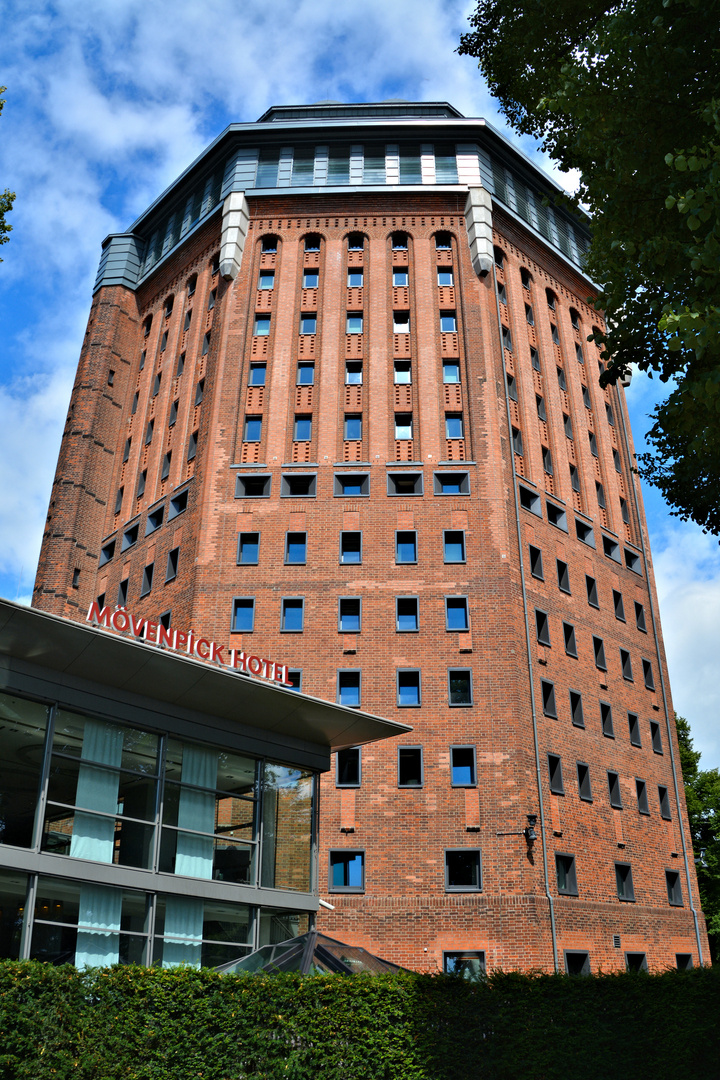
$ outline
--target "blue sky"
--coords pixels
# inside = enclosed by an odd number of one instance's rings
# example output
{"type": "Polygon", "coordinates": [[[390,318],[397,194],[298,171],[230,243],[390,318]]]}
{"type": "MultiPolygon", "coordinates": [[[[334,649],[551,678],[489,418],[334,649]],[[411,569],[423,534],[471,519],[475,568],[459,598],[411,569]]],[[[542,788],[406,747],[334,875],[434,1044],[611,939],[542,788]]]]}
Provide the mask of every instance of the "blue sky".
{"type": "MultiPolygon", "coordinates": [[[[413,100],[448,100],[467,116],[481,116],[510,134],[472,60],[454,52],[473,5],[455,0],[207,0],[53,0],[5,0],[0,48],[0,84],[8,87],[0,129],[0,186],[17,191],[10,243],[0,248],[0,448],[0,595],[29,602],[63,422],[88,314],[101,241],[107,233],[125,229],[161,190],[231,121],[255,121],[269,105],[325,100],[366,101],[400,97],[413,100]]],[[[670,516],[658,492],[644,489],[675,708],[689,719],[705,768],[720,764],[720,662],[720,550],[716,539],[670,516]]],[[[650,411],[665,392],[660,383],[638,375],[627,393],[636,444],[641,449],[650,411]]],[[[573,179],[559,176],[532,140],[522,139],[522,149],[570,187],[573,179]]]]}

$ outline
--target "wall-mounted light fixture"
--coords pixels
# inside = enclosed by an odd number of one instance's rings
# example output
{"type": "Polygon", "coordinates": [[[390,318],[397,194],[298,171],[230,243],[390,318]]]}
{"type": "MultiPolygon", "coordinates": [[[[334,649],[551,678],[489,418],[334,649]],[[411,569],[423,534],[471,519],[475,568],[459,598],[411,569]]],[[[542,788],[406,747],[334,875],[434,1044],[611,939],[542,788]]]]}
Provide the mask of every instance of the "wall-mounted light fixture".
{"type": "Polygon", "coordinates": [[[524,835],[529,848],[531,847],[537,839],[537,835],[535,830],[535,826],[537,821],[537,814],[528,814],[527,817],[528,824],[524,831],[524,835]]]}

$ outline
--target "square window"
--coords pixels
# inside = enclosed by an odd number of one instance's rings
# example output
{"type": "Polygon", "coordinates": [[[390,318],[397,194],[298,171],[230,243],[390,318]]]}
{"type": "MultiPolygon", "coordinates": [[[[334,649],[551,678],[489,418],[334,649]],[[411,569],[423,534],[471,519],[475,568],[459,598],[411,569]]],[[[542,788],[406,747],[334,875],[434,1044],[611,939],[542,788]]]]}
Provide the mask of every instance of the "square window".
{"type": "Polygon", "coordinates": [[[342,749],[336,754],[336,787],[359,787],[361,783],[361,747],[342,749]]]}
{"type": "Polygon", "coordinates": [[[312,437],[312,420],[311,416],[304,416],[295,416],[293,436],[294,441],[310,441],[312,437]]]}
{"type": "Polygon", "coordinates": [[[351,335],[358,335],[363,333],[363,315],[360,311],[353,313],[348,313],[346,320],[346,334],[351,335]]]}
{"type": "Polygon", "coordinates": [[[655,685],[651,662],[643,657],[642,662],[644,682],[646,688],[652,691],[655,691],[655,685]]]}
{"type": "Polygon", "coordinates": [[[338,618],[338,630],[341,632],[360,632],[361,628],[361,601],[359,597],[342,597],[339,599],[338,618]]]}
{"type": "Polygon", "coordinates": [[[639,718],[637,714],[628,712],[629,735],[631,745],[638,747],[641,747],[641,739],[639,718]]]}
{"type": "Polygon", "coordinates": [[[344,440],[358,441],[362,439],[362,417],[359,415],[346,415],[344,419],[344,440]]]}
{"type": "Polygon", "coordinates": [[[399,707],[416,707],[421,705],[420,671],[416,670],[397,670],[397,703],[399,707]]]}
{"type": "Polygon", "coordinates": [[[546,502],[548,521],[549,523],[564,532],[568,533],[567,514],[563,509],[548,501],[546,502]]]}
{"type": "Polygon", "coordinates": [[[565,795],[562,771],[561,759],[558,755],[548,754],[548,763],[550,791],[554,794],[565,795]]]}
{"type": "Polygon", "coordinates": [[[577,762],[577,775],[579,796],[581,800],[590,802],[593,801],[592,796],[590,774],[589,766],[585,763],[577,762]]]}
{"type": "Polygon", "coordinates": [[[563,560],[557,559],[556,562],[557,570],[558,588],[569,595],[571,592],[570,586],[568,565],[563,560]]]}
{"type": "Polygon", "coordinates": [[[671,813],[669,795],[667,787],[663,786],[658,786],[658,793],[661,817],[665,820],[671,820],[671,813]]]}
{"type": "Polygon", "coordinates": [[[365,887],[364,862],[364,851],[337,850],[329,852],[329,892],[351,892],[358,893],[363,892],[365,887]]]}
{"type": "Polygon", "coordinates": [[[362,562],[362,532],[340,532],[340,563],[345,564],[358,564],[362,562]]]}
{"type": "Polygon", "coordinates": [[[638,574],[642,573],[641,572],[640,556],[626,548],[624,549],[625,559],[625,563],[628,569],[638,574]]]}
{"type": "Polygon", "coordinates": [[[180,548],[176,547],[169,551],[167,558],[166,573],[165,583],[167,583],[177,578],[178,570],[180,548]]]}
{"type": "Polygon", "coordinates": [[[529,511],[539,517],[542,517],[542,508],[540,496],[535,492],[521,485],[518,485],[520,504],[522,508],[529,511]]]}
{"type": "MultiPolygon", "coordinates": [[[[637,952],[625,952],[626,966],[628,971],[641,972],[648,972],[647,958],[645,953],[637,952]]],[[[621,899],[634,899],[634,897],[621,897],[621,899]]]]}
{"type": "Polygon", "coordinates": [[[363,367],[362,360],[348,360],[345,366],[345,383],[349,385],[361,385],[363,381],[363,367]]]}
{"type": "Polygon", "coordinates": [[[234,598],[233,605],[233,613],[232,630],[238,632],[252,632],[254,628],[255,602],[254,598],[244,597],[234,598]]]}
{"type": "Polygon", "coordinates": [[[254,332],[254,336],[268,336],[270,332],[270,315],[255,315],[254,332]]]}
{"type": "Polygon", "coordinates": [[[593,548],[597,547],[596,546],[594,534],[592,527],[576,518],[575,522],[576,526],[576,533],[579,540],[584,543],[593,548]]]}
{"type": "Polygon", "coordinates": [[[286,534],[285,557],[285,564],[306,564],[307,540],[307,534],[304,532],[289,532],[286,534]]]}
{"type": "Polygon", "coordinates": [[[538,609],[535,609],[536,632],[538,643],[550,647],[549,621],[547,613],[538,609]]]}
{"type": "Polygon", "coordinates": [[[277,237],[268,235],[262,238],[262,251],[265,253],[273,253],[277,252],[277,237]]]}
{"type": "Polygon", "coordinates": [[[315,367],[314,362],[300,361],[297,366],[296,385],[307,386],[314,385],[315,367]]]}
{"type": "Polygon", "coordinates": [[[469,627],[468,604],[466,597],[445,597],[446,619],[446,630],[451,631],[467,631],[469,627]]]}
{"type": "Polygon", "coordinates": [[[317,289],[319,282],[319,274],[318,270],[308,269],[303,272],[303,283],[302,287],[305,289],[317,289]]]}
{"type": "Polygon", "coordinates": [[[604,535],[602,537],[604,555],[616,562],[620,563],[620,548],[618,542],[604,535]]]}
{"type": "Polygon", "coordinates": [[[555,718],[557,717],[555,693],[554,684],[546,680],[541,680],[541,685],[543,708],[544,715],[555,718]]]}
{"type": "Polygon", "coordinates": [[[625,622],[624,604],[622,595],[618,590],[613,590],[613,603],[615,616],[617,620],[625,622]]]}
{"type": "Polygon", "coordinates": [[[485,951],[464,951],[460,952],[443,952],[443,973],[455,975],[472,982],[478,982],[482,980],[486,969],[485,951]]]}
{"type": "Polygon", "coordinates": [[[398,787],[423,787],[423,756],[421,747],[414,747],[400,746],[398,750],[398,787]]]}
{"type": "Polygon", "coordinates": [[[403,360],[394,360],[394,384],[399,385],[403,385],[411,384],[412,380],[412,374],[411,361],[403,360]]]}
{"type": "Polygon", "coordinates": [[[650,724],[651,742],[654,753],[662,755],[663,751],[661,732],[659,722],[650,720],[650,724]]]}
{"type": "Polygon", "coordinates": [[[529,555],[531,574],[534,577],[540,580],[544,580],[544,576],[541,550],[533,545],[529,545],[529,555]]]}
{"type": "Polygon", "coordinates": [[[392,275],[392,283],[394,287],[407,287],[409,283],[409,279],[408,270],[401,268],[393,268],[392,275]]]}
{"type": "Polygon", "coordinates": [[[447,439],[463,439],[463,422],[462,415],[456,414],[446,414],[445,419],[445,433],[447,439]]]}
{"type": "Polygon", "coordinates": [[[448,672],[449,706],[471,706],[473,702],[472,699],[472,674],[470,669],[450,669],[448,672]]]}
{"type": "Polygon", "coordinates": [[[281,609],[281,632],[298,633],[304,630],[304,598],[292,597],[294,598],[283,598],[281,609]]]}
{"type": "Polygon", "coordinates": [[[679,970],[691,970],[693,967],[693,961],[692,954],[676,954],[676,968],[679,970]]]}
{"type": "Polygon", "coordinates": [[[412,440],[413,436],[413,425],[412,414],[396,413],[394,420],[394,436],[396,440],[412,440]]]}
{"type": "Polygon", "coordinates": [[[565,646],[565,650],[567,654],[577,659],[577,650],[575,632],[574,626],[568,623],[563,622],[563,629],[565,646]]]}
{"type": "Polygon", "coordinates": [[[269,497],[271,490],[271,476],[267,474],[263,475],[253,474],[237,475],[236,480],[236,487],[235,498],[252,498],[269,497]]]}
{"type": "Polygon", "coordinates": [[[469,473],[465,472],[436,472],[434,475],[434,495],[463,495],[470,494],[469,473]]]}
{"type": "Polygon", "coordinates": [[[465,563],[465,536],[464,531],[458,530],[443,530],[443,550],[445,563],[465,563]]]}
{"type": "Polygon", "coordinates": [[[445,850],[445,891],[470,892],[481,891],[481,866],[480,851],[471,849],[445,850]]]}
{"type": "Polygon", "coordinates": [[[635,780],[638,807],[638,811],[640,814],[649,815],[650,813],[647,792],[647,786],[645,781],[638,779],[635,780]]]}
{"type": "Polygon", "coordinates": [[[599,603],[596,579],[586,574],[586,583],[588,604],[599,609],[599,603]]]}
{"type": "Polygon", "coordinates": [[[150,535],[161,527],[163,523],[164,513],[164,506],[161,506],[148,514],[146,522],[145,536],[150,535]]]}
{"type": "Polygon", "coordinates": [[[556,861],[556,867],[558,891],[559,895],[578,895],[575,864],[575,858],[572,856],[556,853],[555,857],[556,861]]]}
{"type": "Polygon", "coordinates": [[[603,640],[599,637],[593,636],[593,648],[596,667],[600,670],[606,671],[607,667],[603,640]]]}
{"type": "Polygon", "coordinates": [[[456,384],[460,383],[460,372],[459,361],[455,360],[444,360],[442,365],[443,371],[443,384],[456,384]]]}
{"type": "Polygon", "coordinates": [[[275,279],[275,273],[271,270],[261,270],[258,280],[258,290],[270,290],[274,289],[275,279]]]}
{"type": "Polygon", "coordinates": [[[334,496],[369,496],[369,473],[353,474],[334,474],[334,496]]]}
{"type": "Polygon", "coordinates": [[[304,252],[314,252],[320,250],[320,237],[314,234],[310,234],[305,238],[304,245],[304,252]]]}
{"type": "Polygon", "coordinates": [[[621,666],[624,680],[633,681],[632,667],[630,653],[626,650],[621,648],[620,651],[621,666]]]}
{"type": "Polygon", "coordinates": [[[609,770],[607,774],[610,804],[614,808],[622,809],[623,807],[620,788],[619,775],[615,772],[609,770]]]}
{"type": "MultiPolygon", "coordinates": [[[[616,882],[618,898],[622,901],[626,901],[631,902],[635,900],[631,866],[623,863],[615,863],[616,882]]],[[[645,954],[626,954],[627,957],[634,956],[640,956],[645,957],[645,954]]]]}
{"type": "Polygon", "coordinates": [[[450,750],[451,760],[451,782],[453,787],[473,787],[477,784],[475,746],[451,746],[450,750]]]}
{"type": "Polygon", "coordinates": [[[300,317],[300,335],[315,335],[317,328],[317,315],[306,313],[302,313],[300,317]]]}
{"type": "Polygon", "coordinates": [[[347,669],[338,671],[337,682],[337,702],[347,707],[359,707],[360,703],[361,681],[361,674],[359,670],[354,670],[347,669]]]}
{"type": "Polygon", "coordinates": [[[243,441],[248,442],[260,442],[262,434],[262,417],[247,417],[245,423],[243,441]]]}
{"type": "Polygon", "coordinates": [[[569,695],[570,695],[571,714],[572,724],[577,727],[585,728],[583,706],[581,693],[570,689],[569,695]]]}
{"type": "Polygon", "coordinates": [[[363,288],[363,268],[354,268],[348,270],[347,281],[347,288],[363,288]]]}
{"type": "Polygon", "coordinates": [[[410,316],[408,311],[393,311],[393,334],[410,334],[410,316]]]}
{"type": "Polygon", "coordinates": [[[396,531],[395,536],[395,560],[396,564],[411,564],[417,562],[417,535],[416,531],[396,531]]]}
{"type": "Polygon", "coordinates": [[[636,625],[638,630],[646,634],[647,632],[644,609],[643,605],[636,601],[634,606],[635,606],[636,625]]]}
{"type": "Polygon", "coordinates": [[[187,510],[188,498],[188,488],[173,497],[170,501],[168,513],[168,521],[172,520],[187,510]]]}
{"type": "Polygon", "coordinates": [[[413,632],[419,630],[419,622],[418,601],[418,597],[398,597],[396,600],[396,631],[401,632],[413,632]]]}
{"type": "Polygon", "coordinates": [[[399,472],[397,473],[387,473],[387,495],[413,496],[422,496],[423,492],[423,474],[420,472],[399,472]]]}
{"type": "Polygon", "coordinates": [[[442,312],[440,316],[440,328],[441,332],[446,333],[448,332],[453,333],[457,331],[457,320],[455,312],[442,312]]]}
{"type": "Polygon", "coordinates": [[[296,473],[283,474],[281,478],[281,497],[286,498],[314,498],[316,495],[316,484],[317,478],[316,474],[296,473]]]}
{"type": "Polygon", "coordinates": [[[610,704],[605,702],[600,702],[601,722],[601,728],[603,736],[610,738],[614,738],[614,729],[613,724],[612,709],[610,704]]]}
{"type": "Polygon", "coordinates": [[[437,283],[439,287],[452,287],[454,284],[454,279],[452,269],[449,267],[439,267],[437,273],[437,283]]]}
{"type": "Polygon", "coordinates": [[[284,688],[294,691],[300,691],[302,683],[302,669],[289,669],[287,673],[287,680],[284,688]]]}
{"type": "Polygon", "coordinates": [[[121,548],[121,552],[125,552],[137,542],[139,533],[139,525],[135,524],[126,530],[123,534],[121,548]]]}
{"type": "Polygon", "coordinates": [[[591,974],[589,956],[589,952],[574,950],[564,950],[565,970],[566,974],[576,976],[585,976],[591,974]]]}

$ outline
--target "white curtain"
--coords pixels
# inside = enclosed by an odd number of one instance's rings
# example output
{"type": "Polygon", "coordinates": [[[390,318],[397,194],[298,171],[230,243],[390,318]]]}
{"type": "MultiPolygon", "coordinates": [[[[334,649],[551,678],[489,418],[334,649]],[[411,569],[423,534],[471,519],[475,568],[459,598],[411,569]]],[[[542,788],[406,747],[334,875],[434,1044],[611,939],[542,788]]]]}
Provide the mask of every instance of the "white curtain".
{"type": "MultiPolygon", "coordinates": [[[[212,879],[213,867],[213,838],[178,832],[177,839],[175,874],[212,879]]],[[[211,833],[215,830],[215,797],[214,790],[206,792],[183,787],[180,792],[178,815],[178,827],[211,833]]],[[[183,785],[190,784],[215,789],[217,783],[218,751],[192,746],[184,746],[181,778],[183,785]]]]}
{"type": "MultiPolygon", "coordinates": [[[[75,802],[86,810],[94,810],[114,815],[118,813],[119,773],[115,770],[120,766],[122,758],[123,731],[103,722],[87,719],[85,723],[81,759],[96,762],[111,767],[101,770],[89,764],[80,764],[75,802]]],[[[74,817],[70,856],[108,863],[113,862],[115,819],[76,811],[74,817]]]]}
{"type": "Polygon", "coordinates": [[[78,920],[79,925],[76,948],[75,963],[77,967],[94,966],[106,966],[119,962],[119,931],[121,923],[122,905],[122,890],[91,884],[85,884],[81,887],[78,920]]]}
{"type": "Polygon", "coordinates": [[[201,960],[203,921],[203,900],[195,898],[167,896],[165,900],[165,923],[162,962],[163,968],[184,964],[200,968],[201,960]]]}

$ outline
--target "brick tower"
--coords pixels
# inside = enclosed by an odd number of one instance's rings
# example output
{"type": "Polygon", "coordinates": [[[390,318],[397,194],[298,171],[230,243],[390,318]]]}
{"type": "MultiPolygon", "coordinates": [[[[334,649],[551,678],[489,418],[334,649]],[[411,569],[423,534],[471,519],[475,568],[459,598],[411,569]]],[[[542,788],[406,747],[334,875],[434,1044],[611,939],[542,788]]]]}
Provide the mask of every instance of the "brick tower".
{"type": "Polygon", "coordinates": [[[60,455],[34,593],[36,606],[82,620],[94,600],[222,641],[244,654],[281,656],[297,689],[412,724],[412,735],[343,754],[323,783],[317,874],[328,904],[318,919],[324,931],[412,968],[474,971],[481,967],[587,970],[694,964],[709,959],[692,860],[649,550],[623,389],[600,390],[598,350],[587,336],[604,323],[586,301],[593,288],[581,270],[588,225],[553,205],[556,186],[482,120],[465,119],[446,103],[273,108],[255,124],[231,125],[126,232],[105,242],[60,455]]]}

